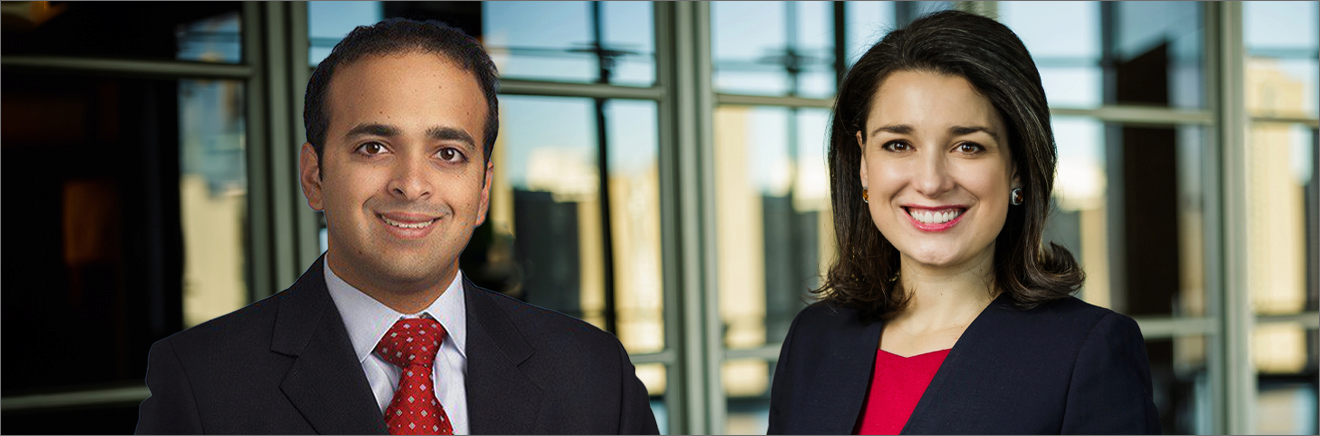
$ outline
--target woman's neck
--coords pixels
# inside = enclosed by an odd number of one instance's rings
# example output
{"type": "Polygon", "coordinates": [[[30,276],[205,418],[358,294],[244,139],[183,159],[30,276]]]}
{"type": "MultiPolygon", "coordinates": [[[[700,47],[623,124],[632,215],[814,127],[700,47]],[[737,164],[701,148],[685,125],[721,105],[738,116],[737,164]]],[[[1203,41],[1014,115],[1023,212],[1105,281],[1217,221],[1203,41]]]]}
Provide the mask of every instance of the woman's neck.
{"type": "Polygon", "coordinates": [[[909,293],[909,300],[906,306],[889,321],[901,325],[905,330],[912,333],[933,332],[969,324],[994,298],[993,248],[976,258],[957,266],[943,267],[924,265],[905,256],[901,258],[900,288],[909,293]]]}

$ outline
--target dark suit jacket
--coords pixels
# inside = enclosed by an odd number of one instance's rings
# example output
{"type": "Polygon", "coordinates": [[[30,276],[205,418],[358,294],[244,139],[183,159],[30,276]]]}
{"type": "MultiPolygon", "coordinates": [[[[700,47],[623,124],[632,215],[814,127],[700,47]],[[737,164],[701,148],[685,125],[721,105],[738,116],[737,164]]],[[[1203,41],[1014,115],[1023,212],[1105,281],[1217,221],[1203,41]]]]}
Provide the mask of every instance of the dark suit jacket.
{"type": "MultiPolygon", "coordinates": [[[[1070,434],[1160,433],[1158,414],[1153,402],[1149,365],[1142,335],[1133,319],[1069,297],[1023,311],[1013,307],[1006,294],[999,296],[967,327],[926,389],[902,432],[906,434],[1070,434]]],[[[855,430],[868,392],[883,323],[864,321],[855,310],[816,303],[798,314],[783,344],[772,387],[769,434],[849,434],[855,430]]]]}
{"type": "MultiPolygon", "coordinates": [[[[137,433],[352,434],[388,434],[385,423],[325,282],[321,258],[291,288],[245,308],[161,340],[152,346],[146,380],[152,396],[141,404],[137,433]]],[[[467,320],[466,381],[469,428],[473,434],[597,434],[658,433],[646,392],[618,339],[579,320],[482,289],[465,280],[467,320]]]]}

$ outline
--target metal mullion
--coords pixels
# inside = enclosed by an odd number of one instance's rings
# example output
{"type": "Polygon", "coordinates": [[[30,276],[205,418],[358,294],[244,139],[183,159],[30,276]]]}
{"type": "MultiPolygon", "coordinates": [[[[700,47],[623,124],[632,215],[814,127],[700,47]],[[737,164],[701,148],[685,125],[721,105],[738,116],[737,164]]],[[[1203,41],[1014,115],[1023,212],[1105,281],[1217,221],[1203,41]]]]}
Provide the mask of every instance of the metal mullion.
{"type": "Polygon", "coordinates": [[[1256,315],[1255,320],[1255,325],[1258,326],[1270,324],[1296,324],[1300,325],[1304,328],[1313,330],[1320,329],[1320,312],[1314,311],[1308,311],[1294,314],[1278,315],[1256,315]]]}
{"type": "Polygon", "coordinates": [[[715,95],[712,75],[711,4],[706,2],[692,4],[692,19],[688,30],[692,36],[694,68],[696,137],[691,151],[695,152],[698,187],[696,198],[701,207],[696,210],[700,229],[699,238],[701,287],[694,289],[700,293],[701,301],[699,308],[703,349],[706,404],[708,417],[703,429],[706,434],[720,434],[724,432],[727,406],[722,386],[722,362],[717,358],[723,350],[723,323],[719,316],[717,268],[711,266],[718,261],[714,232],[716,232],[714,172],[714,140],[713,115],[715,95]]]}
{"type": "Polygon", "coordinates": [[[723,355],[723,360],[746,359],[759,359],[768,361],[772,366],[778,359],[781,351],[782,343],[775,343],[754,348],[742,349],[726,349],[723,355]]]}
{"type": "Polygon", "coordinates": [[[209,63],[185,61],[142,60],[29,55],[10,55],[0,58],[0,69],[26,69],[47,72],[87,73],[114,76],[129,76],[137,78],[195,79],[219,79],[244,80],[252,76],[254,70],[250,65],[209,63]]]}
{"type": "Polygon", "coordinates": [[[633,87],[599,84],[588,84],[534,81],[511,79],[500,79],[500,95],[511,95],[551,96],[620,99],[660,100],[665,94],[665,90],[661,84],[650,87],[633,87]]]}
{"type": "Polygon", "coordinates": [[[272,185],[268,170],[269,160],[268,119],[264,102],[268,94],[266,90],[268,79],[262,72],[265,64],[263,36],[263,8],[259,2],[244,2],[241,28],[243,61],[255,72],[245,85],[245,148],[248,180],[247,203],[250,227],[247,237],[248,288],[250,301],[254,301],[273,294],[272,226],[269,219],[272,185]]]}
{"type": "Polygon", "coordinates": [[[658,158],[663,290],[666,350],[676,354],[667,369],[666,406],[669,413],[669,434],[691,434],[696,426],[692,422],[699,418],[690,413],[694,387],[700,389],[700,366],[692,366],[693,345],[688,339],[692,336],[690,319],[694,303],[686,290],[692,283],[690,269],[693,263],[688,254],[692,253],[687,235],[691,228],[684,208],[691,184],[684,182],[688,164],[687,153],[682,152],[683,144],[690,143],[692,123],[683,119],[683,110],[690,98],[685,98],[679,91],[692,87],[690,81],[679,78],[689,61],[679,57],[679,41],[683,33],[679,26],[678,8],[689,8],[678,3],[653,3],[656,43],[657,87],[666,91],[658,103],[658,158]]]}
{"type": "Polygon", "coordinates": [[[629,354],[629,358],[632,363],[636,365],[654,363],[660,363],[668,365],[672,365],[676,363],[678,354],[672,349],[666,349],[658,352],[650,353],[629,354]]]}
{"type": "Polygon", "coordinates": [[[293,208],[299,204],[295,199],[295,193],[299,192],[296,175],[297,161],[296,146],[290,143],[294,136],[291,132],[292,116],[289,99],[290,91],[290,74],[288,62],[288,9],[285,3],[262,3],[263,15],[263,66],[260,75],[266,78],[266,91],[262,99],[267,111],[267,139],[269,166],[270,197],[268,218],[272,231],[271,239],[273,268],[270,289],[272,293],[291,285],[304,267],[298,263],[294,247],[297,236],[294,225],[293,208]]]}
{"type": "Polygon", "coordinates": [[[305,267],[312,264],[321,254],[319,241],[320,219],[319,214],[302,201],[300,186],[297,180],[300,173],[298,165],[301,145],[307,141],[306,134],[302,122],[304,114],[303,101],[312,70],[307,68],[310,46],[308,23],[307,2],[294,2],[289,4],[288,15],[288,54],[287,59],[290,82],[288,95],[289,101],[289,112],[293,115],[289,121],[290,144],[293,162],[294,180],[293,184],[295,204],[293,214],[295,231],[297,236],[295,250],[296,254],[295,265],[299,267],[305,267]]]}
{"type": "Polygon", "coordinates": [[[1256,388],[1256,376],[1251,356],[1252,330],[1255,324],[1250,295],[1248,242],[1250,226],[1247,210],[1251,205],[1247,193],[1250,154],[1246,147],[1245,72],[1243,46],[1242,5],[1236,1],[1206,5],[1217,9],[1217,34],[1218,110],[1221,165],[1223,252],[1223,287],[1219,301],[1222,346],[1216,358],[1221,359],[1220,382],[1224,401],[1223,420],[1216,432],[1247,435],[1256,431],[1254,415],[1256,388]]]}
{"type": "Polygon", "coordinates": [[[1250,123],[1254,124],[1258,123],[1281,124],[1300,124],[1312,129],[1320,128],[1320,120],[1315,118],[1295,117],[1256,116],[1250,117],[1250,123]]]}
{"type": "Polygon", "coordinates": [[[80,391],[4,397],[3,401],[0,405],[0,410],[7,414],[13,412],[48,410],[51,409],[140,403],[150,396],[150,392],[145,384],[129,386],[80,391]]]}
{"type": "Polygon", "coordinates": [[[1089,109],[1054,107],[1050,108],[1051,116],[1073,116],[1094,118],[1105,122],[1146,125],[1212,125],[1216,122],[1213,113],[1208,110],[1186,110],[1180,109],[1117,105],[1108,105],[1097,108],[1089,109]]]}
{"type": "Polygon", "coordinates": [[[762,106],[807,107],[829,109],[833,107],[834,99],[794,97],[762,96],[731,94],[716,94],[715,99],[716,104],[721,105],[762,106]]]}
{"type": "Polygon", "coordinates": [[[1212,317],[1170,317],[1154,316],[1150,317],[1132,317],[1137,322],[1142,335],[1147,341],[1162,339],[1168,339],[1180,337],[1204,335],[1208,337],[1216,333],[1216,319],[1212,317]]]}

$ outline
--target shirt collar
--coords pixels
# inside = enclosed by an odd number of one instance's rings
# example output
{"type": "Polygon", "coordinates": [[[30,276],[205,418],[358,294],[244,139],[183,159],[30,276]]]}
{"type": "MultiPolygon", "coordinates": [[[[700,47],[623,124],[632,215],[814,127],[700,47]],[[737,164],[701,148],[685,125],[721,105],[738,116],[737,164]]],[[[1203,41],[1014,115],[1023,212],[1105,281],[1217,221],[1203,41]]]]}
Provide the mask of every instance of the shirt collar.
{"type": "Polygon", "coordinates": [[[360,364],[370,355],[375,347],[397,320],[404,317],[413,318],[428,316],[439,321],[447,334],[446,339],[451,340],[465,359],[466,319],[463,279],[462,271],[458,271],[444,293],[421,312],[414,314],[403,314],[392,309],[362,292],[335,275],[326,261],[324,268],[327,288],[341,316],[360,364]]]}

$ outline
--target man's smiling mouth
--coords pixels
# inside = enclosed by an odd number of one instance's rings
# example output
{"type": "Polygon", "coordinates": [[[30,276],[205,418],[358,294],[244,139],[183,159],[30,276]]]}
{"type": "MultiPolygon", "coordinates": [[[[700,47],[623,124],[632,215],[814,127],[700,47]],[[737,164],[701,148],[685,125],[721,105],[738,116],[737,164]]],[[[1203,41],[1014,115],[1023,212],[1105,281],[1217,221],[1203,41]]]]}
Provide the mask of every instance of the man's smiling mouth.
{"type": "Polygon", "coordinates": [[[403,229],[424,229],[436,222],[439,218],[434,218],[429,220],[417,222],[409,222],[393,220],[383,215],[378,215],[386,224],[403,229]]]}

